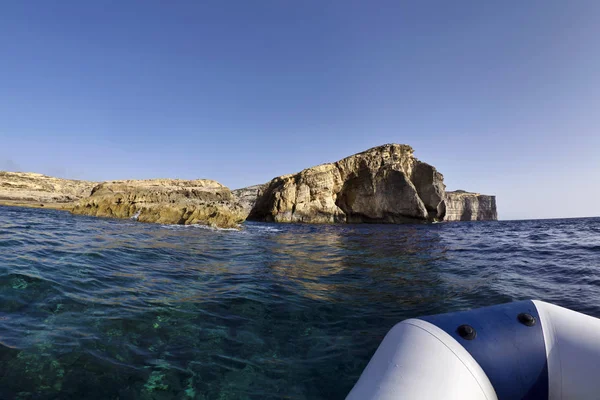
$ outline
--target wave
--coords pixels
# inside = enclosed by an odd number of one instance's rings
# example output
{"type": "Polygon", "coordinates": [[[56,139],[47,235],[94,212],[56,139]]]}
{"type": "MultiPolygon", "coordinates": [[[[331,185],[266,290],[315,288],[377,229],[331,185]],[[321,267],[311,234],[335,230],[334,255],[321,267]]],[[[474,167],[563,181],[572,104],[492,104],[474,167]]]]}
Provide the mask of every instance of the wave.
{"type": "Polygon", "coordinates": [[[181,225],[167,224],[161,224],[160,226],[163,228],[172,230],[191,229],[199,229],[211,231],[228,232],[238,232],[241,230],[238,228],[222,228],[214,226],[198,224],[181,225]]]}

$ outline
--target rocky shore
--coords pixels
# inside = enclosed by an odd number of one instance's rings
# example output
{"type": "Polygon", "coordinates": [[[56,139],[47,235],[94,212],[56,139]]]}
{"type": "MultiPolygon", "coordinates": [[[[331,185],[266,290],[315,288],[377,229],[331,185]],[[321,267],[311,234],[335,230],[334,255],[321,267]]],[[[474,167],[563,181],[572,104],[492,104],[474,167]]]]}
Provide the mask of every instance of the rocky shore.
{"type": "Polygon", "coordinates": [[[224,228],[236,228],[244,220],[248,213],[233,195],[228,188],[213,180],[187,180],[165,179],[112,181],[102,183],[55,178],[36,173],[0,172],[0,205],[56,209],[69,211],[78,214],[102,217],[131,218],[143,222],[150,222],[168,224],[201,224],[224,228]]]}
{"type": "Polygon", "coordinates": [[[36,173],[6,172],[0,170],[0,205],[9,205],[31,207],[43,207],[59,209],[67,209],[72,206],[73,202],[89,195],[92,189],[97,183],[88,181],[63,179],[59,178],[51,177],[36,173]]]}
{"type": "Polygon", "coordinates": [[[436,168],[415,158],[409,145],[387,144],[345,158],[336,162],[308,168],[298,173],[276,177],[266,184],[256,185],[232,191],[218,182],[206,179],[190,180],[162,179],[95,182],[55,178],[36,173],[0,172],[0,205],[53,208],[71,211],[72,213],[102,217],[131,218],[143,222],[170,224],[202,224],[225,228],[237,227],[246,219],[255,221],[317,223],[386,223],[497,220],[496,197],[462,191],[447,192],[442,175],[436,168]]]}
{"type": "Polygon", "coordinates": [[[75,203],[71,210],[75,214],[82,214],[103,217],[132,218],[142,222],[149,222],[167,224],[180,224],[184,225],[201,224],[224,228],[234,228],[244,221],[247,214],[234,198],[230,190],[216,181],[203,179],[197,180],[155,179],[151,180],[133,180],[106,182],[95,186],[91,191],[90,196],[82,199],[75,203]]]}

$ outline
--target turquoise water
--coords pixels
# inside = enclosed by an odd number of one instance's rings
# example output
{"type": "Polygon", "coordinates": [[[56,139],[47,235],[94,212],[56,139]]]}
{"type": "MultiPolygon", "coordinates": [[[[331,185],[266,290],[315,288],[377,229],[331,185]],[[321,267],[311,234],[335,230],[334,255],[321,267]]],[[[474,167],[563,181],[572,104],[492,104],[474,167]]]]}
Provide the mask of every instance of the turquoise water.
{"type": "Polygon", "coordinates": [[[0,207],[0,399],[344,399],[386,332],[403,318],[494,304],[519,299],[538,298],[600,317],[600,219],[582,219],[416,225],[354,225],[320,226],[247,223],[242,231],[220,231],[195,227],[174,227],[78,216],[56,211],[0,207]]]}

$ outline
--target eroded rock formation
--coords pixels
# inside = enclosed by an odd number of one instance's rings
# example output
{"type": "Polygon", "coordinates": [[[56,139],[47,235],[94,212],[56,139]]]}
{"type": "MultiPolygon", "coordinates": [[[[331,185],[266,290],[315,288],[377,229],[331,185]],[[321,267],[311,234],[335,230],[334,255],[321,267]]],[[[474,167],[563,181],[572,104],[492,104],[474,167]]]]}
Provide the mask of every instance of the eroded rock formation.
{"type": "Polygon", "coordinates": [[[64,179],[51,177],[36,173],[6,172],[0,170],[0,204],[7,205],[11,205],[58,208],[68,207],[72,202],[90,195],[92,188],[98,183],[86,181],[64,179]]]}
{"type": "Polygon", "coordinates": [[[256,202],[258,195],[264,190],[267,185],[265,184],[261,184],[259,185],[255,185],[243,188],[237,189],[231,191],[238,204],[240,204],[244,210],[246,217],[250,212],[256,202]]]}
{"type": "Polygon", "coordinates": [[[446,214],[445,221],[466,221],[489,220],[497,220],[496,197],[489,195],[484,195],[477,193],[472,193],[460,190],[452,192],[446,192],[446,214]]]}
{"type": "Polygon", "coordinates": [[[133,218],[141,222],[151,222],[169,224],[202,224],[226,228],[237,227],[245,218],[244,210],[235,200],[231,192],[228,188],[213,180],[195,180],[154,179],[150,180],[132,180],[105,182],[98,185],[93,188],[90,196],[77,202],[72,209],[72,213],[104,217],[133,218]]]}
{"type": "Polygon", "coordinates": [[[389,144],[370,149],[333,163],[325,164],[306,169],[296,174],[281,176],[272,180],[258,197],[248,219],[261,221],[321,223],[344,222],[355,223],[366,222],[395,223],[413,221],[427,221],[442,220],[445,214],[444,198],[445,188],[442,175],[433,166],[419,161],[413,155],[413,149],[407,145],[389,144]]]}

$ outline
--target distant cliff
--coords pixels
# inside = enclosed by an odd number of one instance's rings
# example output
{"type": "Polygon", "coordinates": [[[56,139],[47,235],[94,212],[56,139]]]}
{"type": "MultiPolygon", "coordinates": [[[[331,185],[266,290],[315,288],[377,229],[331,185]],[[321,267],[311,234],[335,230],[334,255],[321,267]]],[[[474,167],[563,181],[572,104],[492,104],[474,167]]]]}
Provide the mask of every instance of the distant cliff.
{"type": "Polygon", "coordinates": [[[238,189],[236,189],[231,191],[234,197],[240,205],[244,210],[246,217],[250,212],[255,204],[259,194],[262,191],[266,188],[267,184],[260,184],[238,189]]]}
{"type": "Polygon", "coordinates": [[[260,194],[248,217],[249,220],[284,222],[328,223],[338,222],[359,223],[363,222],[396,223],[414,221],[431,221],[442,220],[445,214],[443,176],[433,166],[419,161],[413,155],[413,149],[408,145],[390,144],[370,149],[333,163],[325,164],[306,169],[296,174],[282,176],[273,179],[260,194]]]}
{"type": "Polygon", "coordinates": [[[495,196],[485,195],[458,190],[453,192],[446,192],[446,212],[445,221],[470,221],[493,220],[497,220],[496,200],[495,196]]]}
{"type": "Polygon", "coordinates": [[[0,171],[0,204],[5,205],[13,205],[58,208],[62,208],[77,200],[90,195],[92,188],[98,183],[87,181],[73,180],[51,177],[36,173],[8,172],[0,171]]]}

